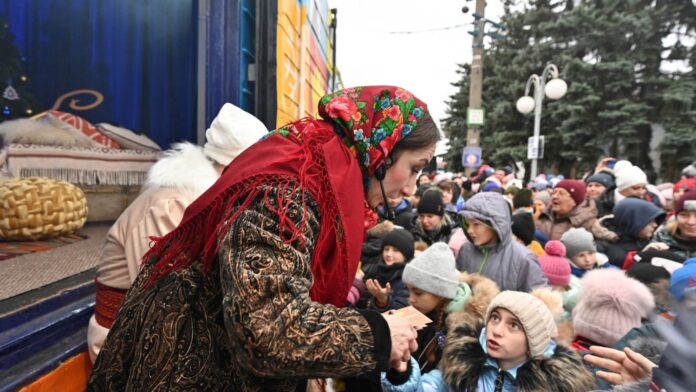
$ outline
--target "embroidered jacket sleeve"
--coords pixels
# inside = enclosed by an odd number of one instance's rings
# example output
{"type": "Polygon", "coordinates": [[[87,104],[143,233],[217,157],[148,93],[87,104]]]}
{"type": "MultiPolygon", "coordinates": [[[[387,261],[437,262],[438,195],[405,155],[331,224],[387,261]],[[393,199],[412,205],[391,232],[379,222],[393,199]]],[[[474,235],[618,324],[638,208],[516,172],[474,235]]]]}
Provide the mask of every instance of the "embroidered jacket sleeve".
{"type": "Polygon", "coordinates": [[[301,240],[287,244],[279,236],[279,218],[271,209],[277,208],[277,188],[268,186],[260,192],[261,196],[240,214],[223,240],[219,252],[220,274],[223,297],[224,321],[238,365],[261,377],[318,377],[355,375],[387,368],[391,346],[388,326],[381,315],[375,312],[335,307],[314,302],[310,299],[309,290],[312,284],[311,257],[319,231],[319,213],[315,203],[305,194],[305,209],[299,195],[281,195],[289,205],[287,217],[296,227],[304,227],[301,240]]]}

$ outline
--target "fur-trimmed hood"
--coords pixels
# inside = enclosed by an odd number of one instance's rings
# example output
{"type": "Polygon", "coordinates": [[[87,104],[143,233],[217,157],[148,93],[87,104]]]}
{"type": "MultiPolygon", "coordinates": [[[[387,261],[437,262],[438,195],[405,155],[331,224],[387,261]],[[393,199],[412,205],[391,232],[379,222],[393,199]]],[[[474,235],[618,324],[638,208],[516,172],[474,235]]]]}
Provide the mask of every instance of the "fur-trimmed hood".
{"type": "MultiPolygon", "coordinates": [[[[595,380],[591,373],[585,368],[579,355],[569,348],[559,345],[555,349],[553,355],[547,358],[535,359],[528,361],[517,370],[516,383],[518,392],[537,392],[541,391],[562,392],[589,391],[595,387],[595,380]]],[[[483,373],[487,356],[478,340],[484,326],[483,321],[479,319],[477,322],[460,324],[448,333],[446,346],[440,364],[445,382],[454,389],[472,391],[477,390],[478,381],[483,373]]]]}
{"type": "Polygon", "coordinates": [[[206,157],[202,147],[186,142],[173,144],[171,149],[164,152],[163,157],[156,162],[148,171],[145,183],[145,187],[166,187],[175,188],[181,192],[190,195],[194,200],[216,182],[219,176],[213,165],[213,162],[206,157]]]}

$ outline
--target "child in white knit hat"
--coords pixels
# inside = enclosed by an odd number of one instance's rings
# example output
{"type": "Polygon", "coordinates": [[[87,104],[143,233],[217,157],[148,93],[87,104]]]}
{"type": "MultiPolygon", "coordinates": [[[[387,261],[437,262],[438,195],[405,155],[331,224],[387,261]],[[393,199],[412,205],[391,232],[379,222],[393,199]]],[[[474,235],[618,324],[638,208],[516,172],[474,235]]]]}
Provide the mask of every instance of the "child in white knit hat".
{"type": "Polygon", "coordinates": [[[549,292],[539,289],[531,294],[517,291],[504,291],[496,296],[487,309],[484,326],[482,320],[460,324],[448,332],[446,345],[439,368],[423,375],[413,358],[405,369],[392,370],[388,373],[382,373],[382,388],[387,391],[415,391],[420,390],[445,391],[529,391],[536,390],[571,391],[589,391],[595,386],[593,375],[585,368],[579,355],[572,350],[557,344],[552,340],[557,331],[553,313],[542,299],[549,292]]]}
{"type": "Polygon", "coordinates": [[[447,244],[438,241],[413,259],[404,269],[402,279],[409,291],[409,304],[430,318],[433,322],[418,332],[418,349],[413,355],[423,370],[428,371],[436,367],[439,361],[444,343],[445,327],[445,319],[447,314],[462,309],[471,296],[471,289],[468,284],[459,282],[459,272],[455,266],[455,259],[452,251],[447,244]]]}

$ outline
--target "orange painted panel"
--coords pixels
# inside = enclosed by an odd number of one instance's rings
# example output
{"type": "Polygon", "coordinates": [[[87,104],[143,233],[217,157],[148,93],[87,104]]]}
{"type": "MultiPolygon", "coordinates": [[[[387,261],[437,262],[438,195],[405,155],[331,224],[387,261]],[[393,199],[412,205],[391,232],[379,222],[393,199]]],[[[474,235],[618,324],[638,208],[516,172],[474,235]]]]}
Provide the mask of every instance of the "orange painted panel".
{"type": "Polygon", "coordinates": [[[20,392],[80,392],[85,390],[92,366],[89,356],[87,352],[83,352],[65,361],[55,369],[29,385],[21,389],[20,392]]]}

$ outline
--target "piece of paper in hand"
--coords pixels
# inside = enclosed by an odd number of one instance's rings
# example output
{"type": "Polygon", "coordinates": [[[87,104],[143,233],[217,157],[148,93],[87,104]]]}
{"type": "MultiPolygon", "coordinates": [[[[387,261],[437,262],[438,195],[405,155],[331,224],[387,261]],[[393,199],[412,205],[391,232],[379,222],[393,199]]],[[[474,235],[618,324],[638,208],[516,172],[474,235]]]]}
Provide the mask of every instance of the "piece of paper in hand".
{"type": "Polygon", "coordinates": [[[416,327],[421,328],[432,322],[429,318],[412,306],[408,306],[400,309],[394,310],[392,314],[398,317],[404,318],[412,322],[416,327]]]}

